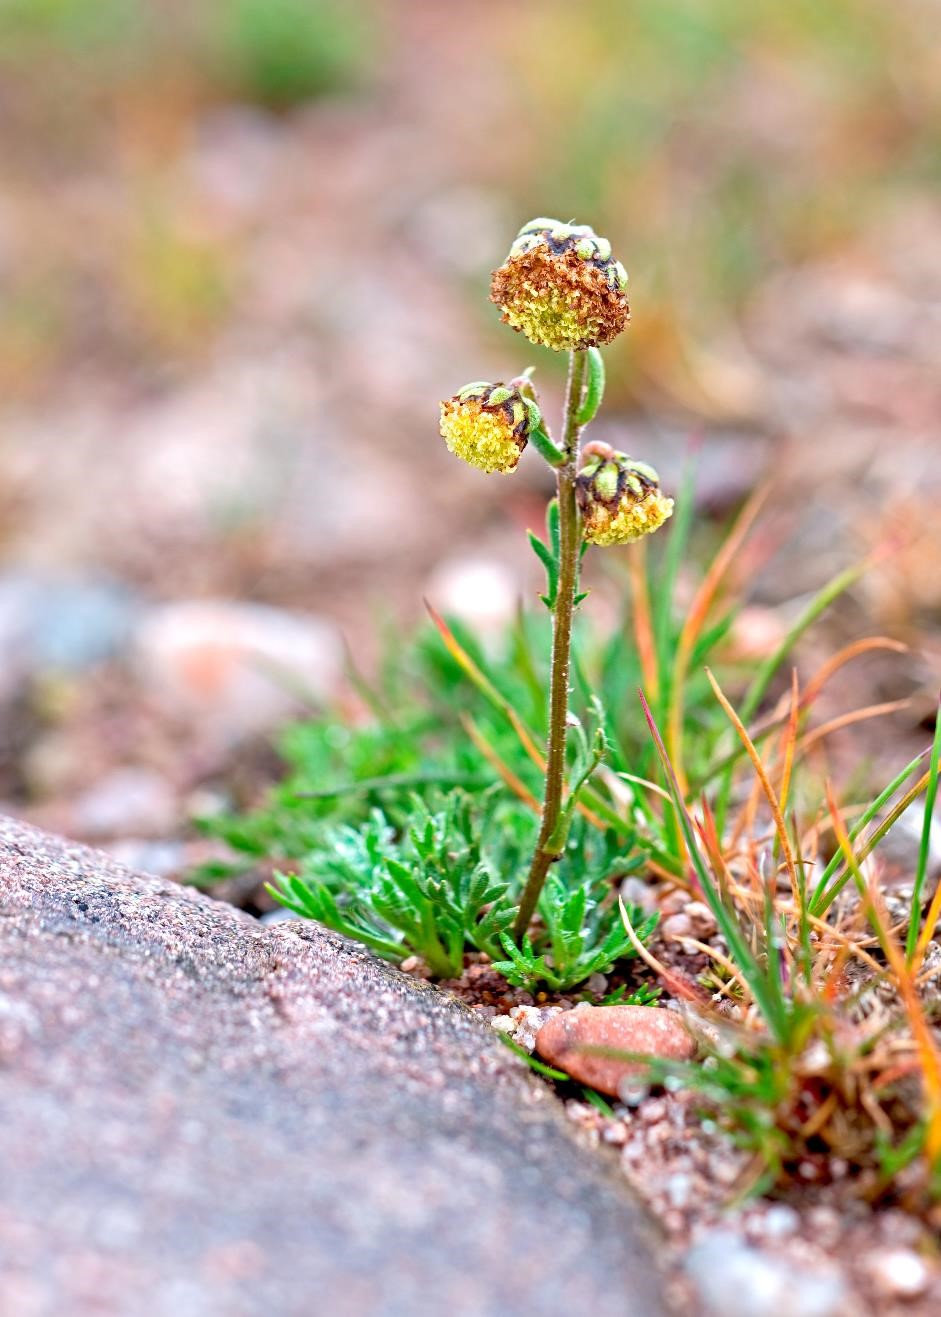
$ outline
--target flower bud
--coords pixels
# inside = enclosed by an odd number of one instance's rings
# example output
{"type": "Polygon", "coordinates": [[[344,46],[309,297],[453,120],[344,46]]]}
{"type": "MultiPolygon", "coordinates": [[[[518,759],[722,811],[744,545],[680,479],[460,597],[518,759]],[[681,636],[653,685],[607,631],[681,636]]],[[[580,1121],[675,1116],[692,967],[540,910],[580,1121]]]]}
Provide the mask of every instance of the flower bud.
{"type": "Polygon", "coordinates": [[[515,469],[532,432],[541,422],[540,412],[534,401],[523,394],[517,380],[509,384],[477,382],[468,385],[440,405],[440,432],[450,451],[470,464],[488,473],[496,472],[509,473],[515,469]]]}
{"type": "Polygon", "coordinates": [[[503,321],[536,343],[557,350],[582,350],[612,341],[624,328],[629,318],[626,270],[612,257],[611,244],[584,225],[567,225],[548,218],[537,218],[522,227],[504,263],[492,275],[491,300],[501,308],[503,321]]]}
{"type": "Polygon", "coordinates": [[[605,444],[591,443],[584,450],[586,461],[576,477],[577,498],[582,517],[584,538],[588,543],[605,546],[631,542],[658,529],[672,513],[674,504],[661,493],[658,474],[651,466],[635,461],[605,444]]]}

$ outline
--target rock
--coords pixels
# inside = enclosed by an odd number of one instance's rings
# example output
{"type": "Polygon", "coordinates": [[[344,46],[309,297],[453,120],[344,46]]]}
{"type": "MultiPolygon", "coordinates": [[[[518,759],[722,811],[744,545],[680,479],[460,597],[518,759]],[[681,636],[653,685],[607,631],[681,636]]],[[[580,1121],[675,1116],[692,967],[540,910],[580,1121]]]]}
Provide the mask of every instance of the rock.
{"type": "Polygon", "coordinates": [[[625,903],[629,906],[635,906],[641,909],[646,916],[659,911],[658,889],[652,885],[635,876],[629,876],[621,883],[620,894],[625,903]]]}
{"type": "Polygon", "coordinates": [[[175,792],[162,775],[146,768],[124,767],[113,771],[82,794],[71,806],[72,829],[83,837],[93,839],[135,835],[147,837],[158,837],[172,830],[179,819],[179,808],[175,792]]]}
{"type": "Polygon", "coordinates": [[[166,878],[182,876],[191,865],[186,845],[179,840],[150,839],[138,837],[123,837],[107,842],[104,847],[107,853],[122,864],[148,874],[166,878]]]}
{"type": "Polygon", "coordinates": [[[924,1293],[931,1279],[931,1273],[925,1260],[911,1249],[884,1249],[876,1252],[868,1259],[867,1268],[875,1286],[884,1297],[902,1299],[914,1298],[924,1293]]]}
{"type": "Polygon", "coordinates": [[[367,951],[305,920],[266,925],[188,888],[131,873],[106,857],[0,820],[0,1312],[80,1316],[134,1312],[144,1317],[265,1317],[323,1311],[354,1317],[501,1317],[516,1311],[539,1317],[662,1317],[660,1286],[642,1217],[615,1167],[575,1141],[557,1101],[461,1002],[378,962],[367,951]]]}
{"type": "Polygon", "coordinates": [[[693,924],[685,910],[680,912],[669,916],[662,923],[660,931],[665,937],[690,937],[693,932],[693,924]]]}
{"type": "Polygon", "coordinates": [[[767,1254],[747,1244],[729,1229],[716,1228],[703,1235],[689,1252],[685,1261],[685,1269],[697,1290],[709,1317],[853,1317],[859,1313],[845,1282],[837,1270],[803,1266],[797,1269],[791,1260],[767,1254]]]}
{"type": "Polygon", "coordinates": [[[209,737],[228,745],[250,734],[268,731],[285,720],[305,702],[321,701],[336,691],[342,671],[342,643],[333,627],[320,619],[256,604],[221,600],[171,603],[152,610],[137,631],[134,648],[135,666],[146,688],[170,712],[180,718],[198,716],[209,737]]]}
{"type": "Polygon", "coordinates": [[[516,614],[522,593],[519,583],[505,566],[497,561],[474,558],[454,558],[441,563],[435,570],[428,583],[427,595],[440,613],[467,623],[478,636],[492,640],[504,640],[507,627],[516,614]]]}
{"type": "Polygon", "coordinates": [[[31,659],[29,641],[30,591],[27,584],[17,576],[0,579],[0,650],[3,654],[3,662],[0,666],[0,701],[5,702],[14,698],[28,677],[31,659]]]}
{"type": "Polygon", "coordinates": [[[694,934],[701,939],[708,937],[716,928],[716,920],[711,910],[701,901],[689,901],[683,912],[691,922],[694,934]]]}
{"type": "Polygon", "coordinates": [[[0,650],[4,658],[0,674],[0,700],[12,699],[30,679],[47,672],[77,674],[122,651],[128,640],[139,605],[128,588],[108,580],[68,580],[15,572],[0,577],[0,650]]]}
{"type": "Polygon", "coordinates": [[[584,1006],[555,1015],[540,1028],[535,1040],[536,1050],[547,1062],[564,1070],[574,1079],[611,1096],[619,1096],[624,1081],[643,1074],[644,1064],[588,1054],[579,1049],[594,1047],[612,1049],[668,1059],[687,1060],[695,1055],[696,1045],[676,1013],[662,1008],[628,1005],[602,1007],[584,1006]]]}
{"type": "Polygon", "coordinates": [[[776,1203],[769,1206],[760,1219],[760,1229],[764,1236],[770,1239],[781,1239],[795,1234],[800,1226],[800,1217],[798,1212],[791,1206],[781,1203],[776,1203]]]}
{"type": "Polygon", "coordinates": [[[559,1006],[538,1007],[525,1005],[511,1007],[509,1015],[513,1023],[512,1036],[515,1042],[531,1053],[535,1047],[536,1036],[547,1020],[559,1012],[559,1006]]]}
{"type": "Polygon", "coordinates": [[[125,585],[111,580],[67,581],[37,582],[33,638],[34,659],[39,667],[59,672],[82,672],[106,659],[122,654],[129,641],[134,622],[141,608],[140,601],[125,585]]]}

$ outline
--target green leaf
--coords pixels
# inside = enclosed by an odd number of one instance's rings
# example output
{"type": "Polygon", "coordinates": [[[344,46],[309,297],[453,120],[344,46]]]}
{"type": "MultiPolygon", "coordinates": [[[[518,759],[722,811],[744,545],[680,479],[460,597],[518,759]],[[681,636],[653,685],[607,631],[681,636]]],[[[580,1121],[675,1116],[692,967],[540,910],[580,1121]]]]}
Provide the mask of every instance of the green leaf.
{"type": "Polygon", "coordinates": [[[596,416],[604,396],[605,382],[605,367],[600,351],[595,347],[590,347],[587,351],[587,376],[581,404],[576,418],[579,426],[584,426],[590,423],[596,416]]]}
{"type": "Polygon", "coordinates": [[[537,451],[552,468],[558,468],[565,464],[565,455],[556,445],[540,425],[530,431],[529,437],[537,451]]]}
{"type": "Polygon", "coordinates": [[[906,941],[906,955],[909,965],[913,960],[918,942],[921,920],[921,901],[930,858],[935,805],[938,792],[939,770],[941,766],[941,703],[939,703],[929,765],[929,778],[925,793],[924,812],[919,854],[911,900],[908,934],[906,941]]]}

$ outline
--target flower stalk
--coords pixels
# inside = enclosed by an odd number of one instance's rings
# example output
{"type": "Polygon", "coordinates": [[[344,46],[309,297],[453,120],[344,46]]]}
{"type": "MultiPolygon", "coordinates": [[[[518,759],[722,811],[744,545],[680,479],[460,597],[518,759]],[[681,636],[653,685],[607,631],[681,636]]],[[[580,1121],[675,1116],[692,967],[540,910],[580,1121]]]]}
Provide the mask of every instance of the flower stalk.
{"type": "Polygon", "coordinates": [[[604,396],[605,372],[599,346],[611,342],[628,324],[627,273],[613,256],[610,242],[588,227],[540,217],[523,225],[502,265],[492,273],[491,296],[504,321],[535,344],[569,353],[569,370],[560,444],[553,440],[543,421],[529,369],[506,384],[475,381],[441,404],[439,429],[451,453],[485,473],[512,474],[529,442],[556,474],[557,498],[547,509],[548,542],[529,532],[530,544],[547,572],[547,593],[541,596],[553,618],[545,779],[539,833],[513,928],[515,942],[522,948],[551,866],[564,856],[575,806],[605,754],[602,709],[593,698],[598,727],[591,747],[580,728],[571,780],[567,781],[567,744],[573,616],[583,596],[578,592],[579,563],[586,545],[623,545],[653,532],[672,514],[673,502],[661,494],[656,471],[605,444],[588,444],[581,462],[581,432],[594,419],[604,396]]]}
{"type": "Polygon", "coordinates": [[[576,491],[576,480],[586,366],[586,352],[572,351],[570,360],[563,426],[562,447],[564,462],[556,470],[560,541],[558,589],[553,610],[553,628],[546,772],[541,824],[532,861],[513,928],[514,937],[519,941],[526,933],[550,867],[563,853],[566,839],[557,835],[563,805],[572,633],[581,539],[576,491]]]}

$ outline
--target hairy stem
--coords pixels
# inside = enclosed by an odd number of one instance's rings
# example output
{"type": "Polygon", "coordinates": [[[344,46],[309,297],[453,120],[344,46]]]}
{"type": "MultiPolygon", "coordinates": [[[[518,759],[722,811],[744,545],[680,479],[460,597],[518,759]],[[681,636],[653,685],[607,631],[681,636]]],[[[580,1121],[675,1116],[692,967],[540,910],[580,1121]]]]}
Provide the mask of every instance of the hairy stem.
{"type": "Polygon", "coordinates": [[[586,353],[572,352],[570,363],[563,424],[563,465],[557,468],[557,484],[560,538],[560,558],[557,596],[554,610],[546,773],[541,825],[529,873],[513,928],[514,937],[519,942],[527,931],[551,864],[560,858],[561,850],[549,844],[556,830],[563,803],[572,627],[578,576],[580,540],[575,481],[581,425],[578,418],[582,405],[586,367],[586,353]]]}

